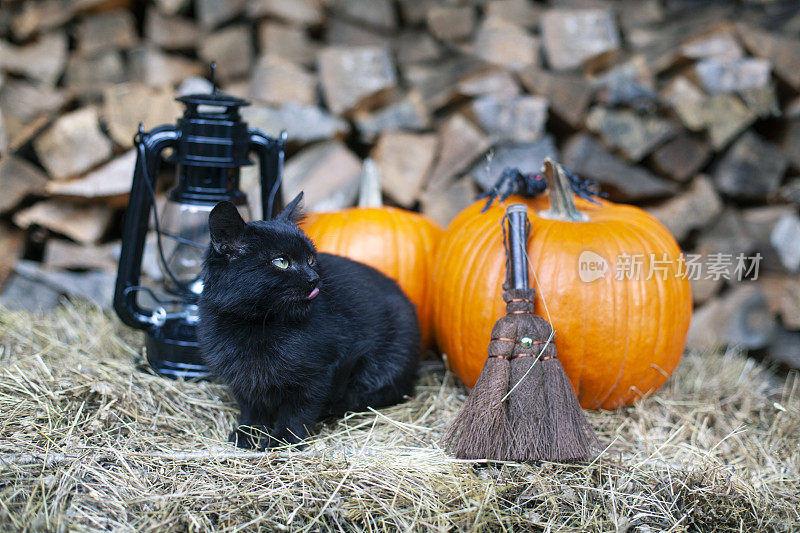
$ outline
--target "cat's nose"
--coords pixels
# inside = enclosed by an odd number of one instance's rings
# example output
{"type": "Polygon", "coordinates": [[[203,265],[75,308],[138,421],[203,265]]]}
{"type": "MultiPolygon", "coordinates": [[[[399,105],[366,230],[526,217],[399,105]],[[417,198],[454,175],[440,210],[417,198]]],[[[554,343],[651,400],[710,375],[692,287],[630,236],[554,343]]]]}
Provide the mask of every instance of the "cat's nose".
{"type": "Polygon", "coordinates": [[[311,277],[306,280],[309,287],[312,290],[318,287],[320,279],[318,276],[313,276],[315,277],[311,277]]]}

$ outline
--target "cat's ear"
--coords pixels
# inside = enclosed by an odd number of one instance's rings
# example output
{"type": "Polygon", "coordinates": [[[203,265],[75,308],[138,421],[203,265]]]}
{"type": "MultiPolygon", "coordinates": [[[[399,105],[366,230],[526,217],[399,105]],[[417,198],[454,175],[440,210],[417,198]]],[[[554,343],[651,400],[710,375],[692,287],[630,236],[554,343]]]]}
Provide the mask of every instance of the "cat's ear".
{"type": "Polygon", "coordinates": [[[214,207],[209,216],[209,227],[211,239],[211,244],[216,252],[228,256],[242,249],[241,238],[247,225],[236,208],[231,202],[226,201],[222,201],[214,207]]]}
{"type": "Polygon", "coordinates": [[[303,209],[303,204],[302,202],[304,193],[301,191],[276,217],[276,219],[289,221],[297,224],[304,216],[303,209]]]}

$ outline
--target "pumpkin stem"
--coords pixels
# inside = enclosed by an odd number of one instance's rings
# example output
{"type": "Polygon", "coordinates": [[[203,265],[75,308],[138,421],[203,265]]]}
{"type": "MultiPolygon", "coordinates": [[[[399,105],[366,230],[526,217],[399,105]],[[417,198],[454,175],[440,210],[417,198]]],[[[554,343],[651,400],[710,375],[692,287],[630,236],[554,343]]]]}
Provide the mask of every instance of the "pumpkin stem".
{"type": "Polygon", "coordinates": [[[378,208],[383,207],[381,188],[381,179],[380,172],[375,161],[370,158],[365,158],[360,176],[359,199],[358,206],[364,208],[378,208]]]}
{"type": "Polygon", "coordinates": [[[544,218],[555,219],[567,221],[580,222],[589,221],[589,216],[578,210],[575,205],[569,180],[561,165],[549,158],[545,158],[544,163],[543,175],[547,184],[550,202],[550,209],[540,212],[539,215],[544,218]]]}

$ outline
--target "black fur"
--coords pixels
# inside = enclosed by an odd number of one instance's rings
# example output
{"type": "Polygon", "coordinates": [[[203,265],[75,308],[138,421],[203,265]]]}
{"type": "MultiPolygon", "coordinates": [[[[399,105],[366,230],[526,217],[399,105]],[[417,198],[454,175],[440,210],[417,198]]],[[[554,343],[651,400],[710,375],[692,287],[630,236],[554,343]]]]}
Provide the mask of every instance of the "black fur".
{"type": "Polygon", "coordinates": [[[203,356],[217,377],[229,387],[241,408],[240,426],[231,433],[231,441],[244,448],[257,445],[250,428],[263,435],[259,444],[262,449],[282,442],[296,443],[308,436],[316,423],[326,417],[394,404],[412,393],[420,340],[414,306],[392,280],[368,266],[338,256],[316,252],[311,240],[295,226],[300,196],[275,219],[244,224],[232,203],[222,202],[212,211],[209,221],[212,239],[205,262],[198,334],[203,356]],[[278,256],[290,260],[290,266],[284,271],[271,262],[278,256]],[[314,287],[320,288],[317,298],[307,300],[314,287]]]}

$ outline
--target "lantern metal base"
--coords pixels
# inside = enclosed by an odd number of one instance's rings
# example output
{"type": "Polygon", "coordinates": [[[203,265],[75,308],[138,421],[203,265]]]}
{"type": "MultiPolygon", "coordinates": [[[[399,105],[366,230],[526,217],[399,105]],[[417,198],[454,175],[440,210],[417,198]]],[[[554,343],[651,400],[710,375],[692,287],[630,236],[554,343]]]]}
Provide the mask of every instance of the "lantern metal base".
{"type": "Polygon", "coordinates": [[[174,379],[180,378],[188,380],[207,379],[211,378],[209,368],[203,362],[197,342],[190,340],[159,339],[147,332],[146,337],[147,358],[150,365],[158,374],[174,379]]]}

